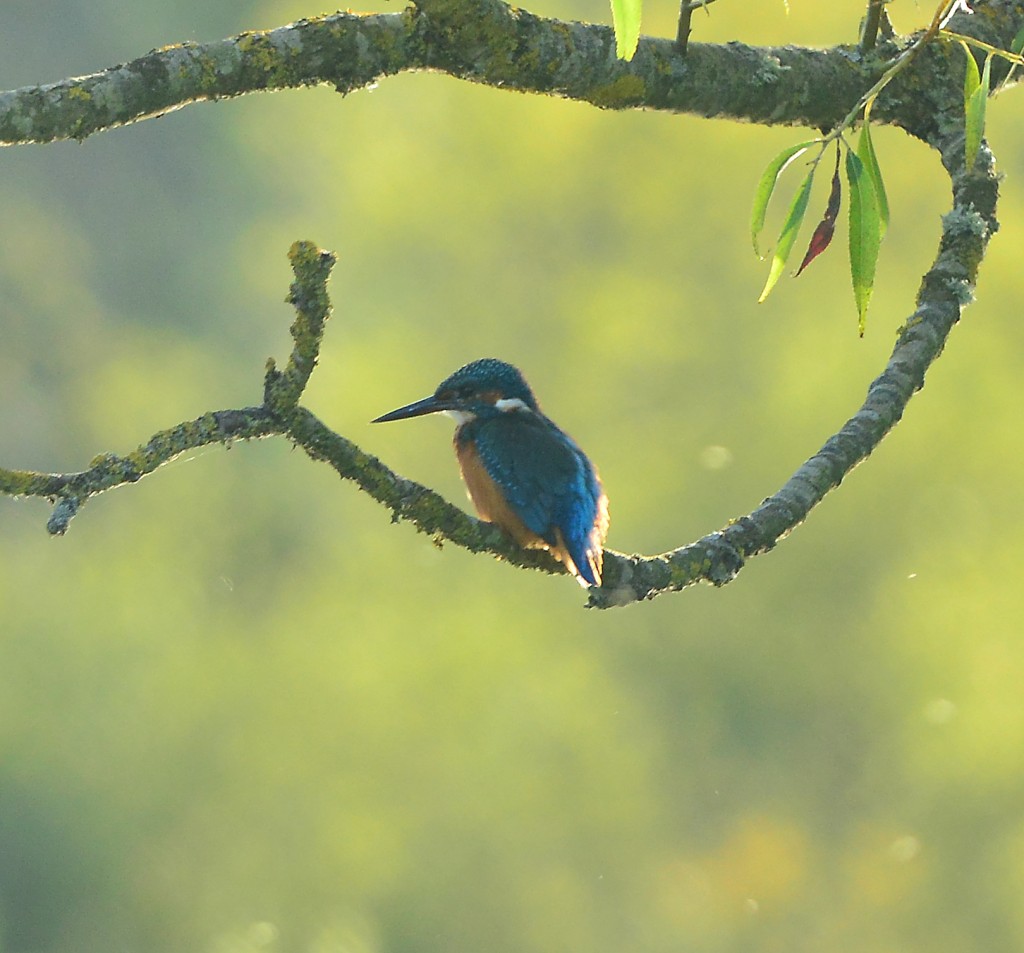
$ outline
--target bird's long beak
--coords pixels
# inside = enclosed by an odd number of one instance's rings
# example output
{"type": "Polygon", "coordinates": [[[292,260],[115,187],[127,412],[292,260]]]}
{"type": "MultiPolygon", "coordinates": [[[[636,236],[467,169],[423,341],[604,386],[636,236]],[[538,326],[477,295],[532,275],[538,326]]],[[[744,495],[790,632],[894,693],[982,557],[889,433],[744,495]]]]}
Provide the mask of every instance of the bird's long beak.
{"type": "Polygon", "coordinates": [[[404,406],[383,415],[370,422],[374,423],[387,422],[420,416],[452,409],[452,402],[441,400],[432,395],[404,406]]]}

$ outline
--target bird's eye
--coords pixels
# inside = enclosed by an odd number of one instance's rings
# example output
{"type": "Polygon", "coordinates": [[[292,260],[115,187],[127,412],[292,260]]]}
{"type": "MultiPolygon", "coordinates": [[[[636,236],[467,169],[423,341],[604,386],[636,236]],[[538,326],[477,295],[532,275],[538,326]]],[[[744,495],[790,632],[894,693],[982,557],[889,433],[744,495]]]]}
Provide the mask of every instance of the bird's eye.
{"type": "Polygon", "coordinates": [[[447,388],[436,395],[439,399],[447,401],[454,400],[468,400],[473,396],[475,392],[472,385],[460,385],[447,388]]]}

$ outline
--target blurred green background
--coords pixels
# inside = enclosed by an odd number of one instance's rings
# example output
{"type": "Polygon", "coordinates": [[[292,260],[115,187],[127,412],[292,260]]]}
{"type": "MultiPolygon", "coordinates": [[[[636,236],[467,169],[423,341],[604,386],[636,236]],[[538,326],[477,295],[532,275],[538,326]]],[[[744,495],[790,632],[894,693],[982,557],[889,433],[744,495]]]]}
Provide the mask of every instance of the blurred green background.
{"type": "MultiPolygon", "coordinates": [[[[430,542],[280,440],[200,452],[87,505],[63,540],[47,538],[43,502],[0,500],[0,952],[209,951],[619,953],[623,951],[1019,951],[1024,945],[1024,629],[1020,421],[1024,216],[1024,102],[1012,93],[990,105],[990,137],[1006,176],[997,235],[973,305],[899,428],[791,538],[719,592],[704,587],[621,611],[589,612],[571,579],[524,572],[430,542]]],[[[371,417],[423,395],[460,363],[491,354],[521,365],[548,410],[597,460],[612,502],[611,548],[652,554],[685,543],[752,509],[845,421],[883,365],[934,250],[949,190],[933,153],[889,129],[875,136],[895,216],[883,252],[867,336],[859,341],[843,244],[757,307],[766,268],[749,250],[749,201],[765,163],[804,132],[638,112],[620,115],[418,73],[344,99],[324,88],[201,105],[80,143],[5,149],[0,156],[0,464],[67,471],[207,410],[258,402],[265,358],[288,354],[288,245],[305,238],[337,251],[333,317],[306,403],[330,425],[409,476],[464,502],[443,419],[370,428],[371,417]]],[[[323,11],[298,1],[128,5],[106,0],[6,0],[0,6],[0,88],[42,83],[102,68],[174,41],[213,39],[323,11]]],[[[752,1],[695,14],[696,40],[830,44],[854,40],[863,2],[752,1]]],[[[535,12],[608,22],[604,2],[537,2],[535,12]]],[[[646,10],[645,33],[672,34],[675,3],[646,10]]],[[[931,11],[902,0],[890,9],[899,29],[914,29],[931,11]]]]}

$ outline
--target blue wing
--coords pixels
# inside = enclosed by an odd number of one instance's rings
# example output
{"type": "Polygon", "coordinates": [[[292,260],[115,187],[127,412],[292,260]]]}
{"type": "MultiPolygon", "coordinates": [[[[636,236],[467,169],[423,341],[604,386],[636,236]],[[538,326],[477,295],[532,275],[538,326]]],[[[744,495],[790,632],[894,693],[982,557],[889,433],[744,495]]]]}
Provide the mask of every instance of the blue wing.
{"type": "Polygon", "coordinates": [[[491,479],[496,483],[512,510],[529,530],[555,549],[564,548],[582,579],[592,585],[600,585],[602,546],[607,527],[607,503],[595,469],[578,445],[552,422],[539,413],[512,411],[478,418],[465,426],[463,439],[472,440],[479,458],[491,479]]]}

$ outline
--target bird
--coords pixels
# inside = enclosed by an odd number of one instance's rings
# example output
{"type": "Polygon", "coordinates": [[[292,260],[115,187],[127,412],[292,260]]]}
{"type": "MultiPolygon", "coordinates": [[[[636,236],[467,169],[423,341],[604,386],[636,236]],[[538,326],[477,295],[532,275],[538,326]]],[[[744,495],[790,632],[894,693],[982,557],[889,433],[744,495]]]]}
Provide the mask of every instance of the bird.
{"type": "Polygon", "coordinates": [[[601,586],[604,543],[609,526],[608,503],[597,470],[578,444],[542,412],[535,395],[517,367],[495,358],[483,358],[462,366],[439,384],[433,394],[376,418],[372,423],[382,423],[442,412],[457,420],[453,443],[462,476],[475,507],[482,520],[496,524],[523,548],[544,548],[560,561],[584,588],[601,586]]]}

